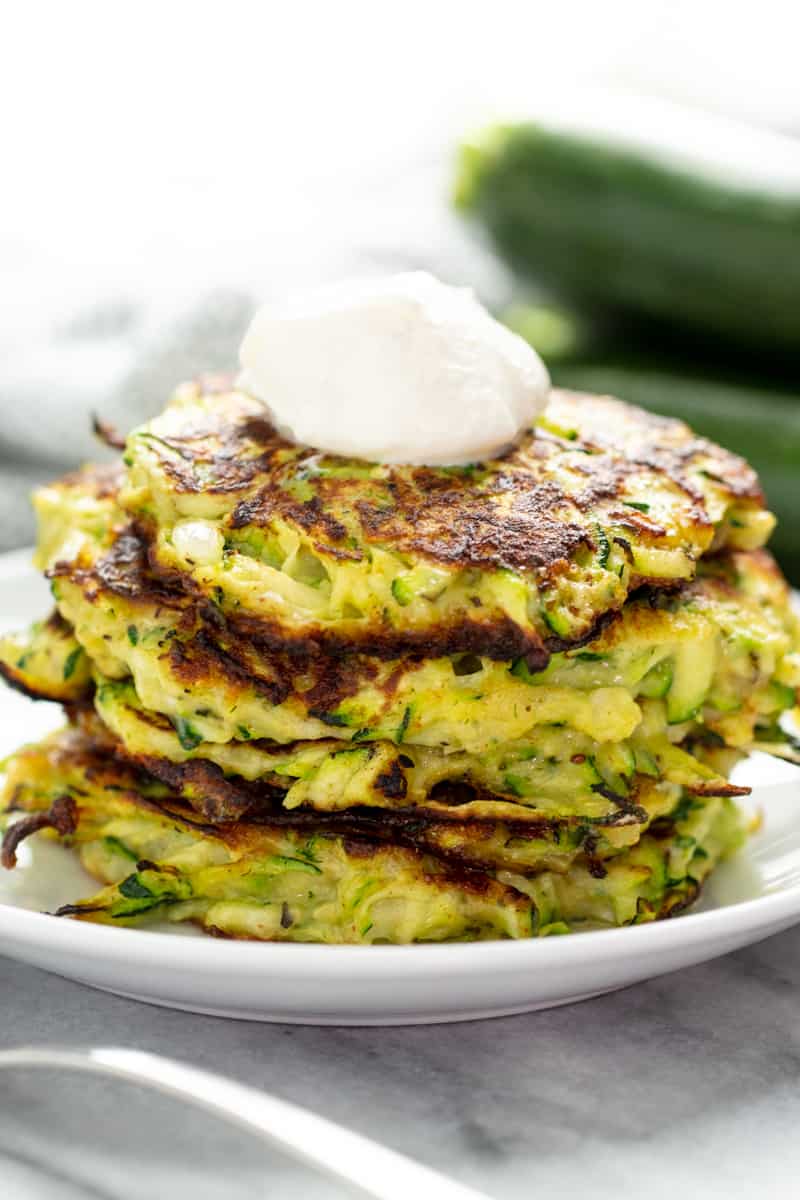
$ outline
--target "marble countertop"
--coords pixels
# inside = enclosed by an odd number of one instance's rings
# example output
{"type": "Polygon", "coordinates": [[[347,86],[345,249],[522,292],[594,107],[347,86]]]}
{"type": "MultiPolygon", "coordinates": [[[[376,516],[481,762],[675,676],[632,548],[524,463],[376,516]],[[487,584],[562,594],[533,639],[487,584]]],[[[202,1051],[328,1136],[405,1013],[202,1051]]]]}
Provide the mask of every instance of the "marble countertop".
{"type": "MultiPolygon", "coordinates": [[[[609,1198],[646,1193],[649,1200],[701,1195],[706,1199],[794,1195],[800,1160],[796,1131],[800,1117],[800,1023],[796,998],[800,987],[799,927],[723,959],[581,1004],[507,1019],[429,1027],[346,1029],[269,1025],[199,1016],[128,1002],[0,958],[1,1045],[113,1043],[168,1054],[264,1088],[351,1127],[503,1200],[609,1198]]],[[[344,1193],[210,1118],[127,1086],[77,1077],[15,1073],[4,1078],[0,1095],[0,1173],[15,1200],[93,1197],[248,1200],[272,1195],[287,1200],[333,1200],[344,1193]]]]}

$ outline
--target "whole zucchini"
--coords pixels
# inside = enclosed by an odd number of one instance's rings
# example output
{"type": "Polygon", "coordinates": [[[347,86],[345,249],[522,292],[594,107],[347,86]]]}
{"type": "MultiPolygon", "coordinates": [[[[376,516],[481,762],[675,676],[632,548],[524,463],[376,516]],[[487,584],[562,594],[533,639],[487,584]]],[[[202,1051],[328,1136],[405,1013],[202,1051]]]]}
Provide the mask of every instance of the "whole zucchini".
{"type": "MultiPolygon", "coordinates": [[[[665,139],[664,123],[670,115],[658,112],[650,150],[644,141],[619,140],[613,132],[583,136],[541,122],[499,126],[461,148],[455,202],[485,226],[497,250],[516,272],[599,311],[650,318],[674,328],[712,333],[738,345],[800,353],[800,142],[747,128],[737,141],[725,123],[731,161],[720,168],[721,152],[711,170],[675,151],[686,129],[687,113],[665,139]],[[658,146],[671,141],[670,154],[658,146]]],[[[715,118],[697,114],[713,159],[715,118]]]]}

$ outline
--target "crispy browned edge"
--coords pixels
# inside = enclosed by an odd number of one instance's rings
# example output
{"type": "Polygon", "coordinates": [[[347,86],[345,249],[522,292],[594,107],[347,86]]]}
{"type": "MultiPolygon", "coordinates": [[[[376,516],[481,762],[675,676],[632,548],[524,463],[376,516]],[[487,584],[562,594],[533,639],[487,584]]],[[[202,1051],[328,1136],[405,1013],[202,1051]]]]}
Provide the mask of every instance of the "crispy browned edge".
{"type": "MultiPolygon", "coordinates": [[[[644,466],[668,476],[687,497],[686,519],[702,527],[710,524],[699,493],[689,477],[688,466],[699,453],[712,455],[718,479],[735,495],[763,502],[757,478],[745,461],[696,436],[680,421],[659,417],[611,398],[556,392],[562,401],[574,406],[579,429],[581,407],[589,405],[591,436],[566,440],[539,429],[500,460],[475,466],[479,474],[426,468],[388,468],[376,485],[392,504],[370,497],[372,483],[311,475],[308,469],[319,457],[315,451],[287,444],[259,411],[247,411],[234,420],[222,409],[181,437],[153,438],[153,448],[169,447],[160,463],[176,491],[244,494],[229,518],[233,530],[280,515],[317,537],[320,550],[335,557],[358,558],[362,552],[348,543],[346,527],[334,515],[344,504],[358,517],[365,542],[383,543],[449,566],[534,571],[543,585],[563,571],[579,546],[594,547],[593,527],[588,517],[599,501],[618,498],[626,476],[644,466]],[[578,525],[567,516],[564,494],[550,478],[540,478],[536,465],[565,450],[585,450],[586,488],[571,500],[588,518],[578,525]],[[287,478],[305,473],[316,494],[303,503],[284,486],[287,478]],[[608,413],[607,429],[599,433],[596,417],[599,410],[608,413]],[[641,435],[632,452],[629,444],[631,428],[641,435]],[[201,483],[193,470],[197,461],[204,463],[201,483]]],[[[504,662],[525,656],[532,671],[544,669],[552,653],[592,640],[616,612],[608,610],[572,641],[518,626],[507,615],[478,608],[426,629],[395,630],[388,622],[345,636],[326,628],[287,629],[277,619],[241,613],[228,617],[232,632],[259,643],[264,652],[307,660],[327,655],[339,659],[353,652],[387,660],[408,656],[434,658],[474,652],[504,662]]],[[[221,615],[185,574],[165,571],[152,552],[153,529],[139,515],[138,526],[122,532],[120,550],[137,538],[149,555],[146,587],[140,570],[139,593],[144,601],[187,592],[219,622],[221,615]]],[[[136,591],[124,577],[125,557],[114,549],[97,568],[100,584],[134,598],[136,591]]],[[[615,524],[632,529],[644,541],[664,533],[648,515],[627,507],[614,513],[615,524]]],[[[68,477],[65,482],[88,478],[98,495],[112,495],[120,479],[111,467],[68,477]]],[[[212,393],[230,392],[231,380],[219,375],[200,381],[201,390],[212,393]]],[[[636,579],[634,586],[675,587],[667,581],[636,579]]]]}
{"type": "MultiPolygon", "coordinates": [[[[514,903],[531,904],[528,899],[511,887],[501,884],[468,859],[436,853],[411,838],[394,838],[382,835],[358,822],[343,821],[326,824],[294,818],[289,813],[284,821],[276,811],[262,812],[259,817],[216,823],[200,820],[194,810],[173,793],[158,797],[141,790],[150,781],[145,774],[75,731],[64,748],[51,748],[54,769],[67,759],[85,773],[88,780],[101,787],[113,787],[116,794],[136,805],[181,823],[199,832],[236,845],[259,831],[295,829],[341,839],[348,856],[367,859],[389,848],[410,855],[424,867],[429,862],[431,869],[425,871],[426,879],[435,884],[454,885],[477,894],[495,893],[514,903]]],[[[80,820],[81,797],[68,795],[58,798],[46,812],[30,814],[11,824],[5,832],[2,848],[2,864],[9,868],[14,866],[16,849],[25,838],[43,828],[52,828],[65,838],[76,831],[80,820]]],[[[13,799],[5,811],[22,811],[13,799]]],[[[86,910],[78,904],[76,912],[86,910]]]]}
{"type": "MultiPolygon", "coordinates": [[[[566,497],[554,481],[546,477],[547,461],[562,452],[585,451],[586,488],[571,499],[579,511],[588,512],[600,501],[619,498],[625,478],[644,467],[668,477],[688,498],[688,516],[699,524],[709,524],[699,493],[687,468],[700,455],[712,457],[716,478],[734,495],[764,502],[756,475],[744,460],[697,436],[683,422],[658,416],[614,398],[556,391],[560,401],[575,409],[576,438],[567,441],[541,429],[529,432],[505,457],[463,471],[424,467],[385,467],[379,479],[365,481],[314,474],[318,452],[286,442],[264,416],[246,412],[234,420],[223,410],[208,414],[205,427],[195,419],[187,435],[152,439],[154,452],[166,447],[171,452],[159,458],[175,492],[244,495],[229,517],[232,529],[264,524],[278,514],[320,538],[325,550],[349,559],[362,557],[359,548],[347,544],[347,529],[335,514],[346,509],[359,518],[364,541],[385,543],[452,566],[539,571],[570,557],[581,543],[592,542],[589,527],[571,522],[560,509],[566,497]],[[314,494],[302,502],[284,484],[299,475],[314,494]],[[587,407],[589,435],[581,436],[581,406],[587,407]],[[602,433],[596,419],[600,409],[608,417],[602,433]],[[632,451],[629,438],[632,426],[640,436],[632,451]],[[205,466],[200,479],[194,470],[197,461],[205,466]],[[614,438],[615,424],[619,424],[621,437],[614,438]]],[[[643,534],[664,532],[648,517],[635,511],[619,513],[643,534]]]]}
{"type": "MultiPolygon", "coordinates": [[[[518,817],[464,816],[458,808],[472,801],[491,802],[508,799],[477,787],[465,780],[443,781],[430,793],[437,807],[403,805],[406,795],[406,781],[400,766],[403,750],[376,783],[379,791],[399,804],[388,808],[360,805],[330,814],[309,808],[287,810],[282,807],[287,787],[269,778],[253,781],[226,775],[217,765],[201,758],[178,764],[152,755],[131,754],[105,729],[96,714],[84,712],[75,717],[93,744],[113,758],[158,780],[211,827],[239,821],[330,832],[411,846],[452,861],[475,861],[480,858],[480,842],[489,833],[500,829],[506,838],[543,839],[557,848],[566,836],[594,867],[599,863],[598,842],[603,829],[647,822],[647,810],[637,803],[636,794],[624,797],[599,784],[596,790],[615,805],[615,810],[601,818],[522,816],[518,817]],[[455,832],[464,842],[463,850],[444,849],[441,838],[455,832]],[[452,814],[442,811],[441,805],[452,805],[452,814]]],[[[685,790],[704,797],[746,795],[750,789],[722,782],[685,790]]]]}

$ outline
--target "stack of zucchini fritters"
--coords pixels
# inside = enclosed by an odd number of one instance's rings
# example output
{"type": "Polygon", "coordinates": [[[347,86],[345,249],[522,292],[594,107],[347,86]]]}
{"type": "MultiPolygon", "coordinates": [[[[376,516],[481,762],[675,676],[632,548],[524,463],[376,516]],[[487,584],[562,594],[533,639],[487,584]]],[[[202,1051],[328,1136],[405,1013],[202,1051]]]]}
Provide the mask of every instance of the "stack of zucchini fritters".
{"type": "Polygon", "coordinates": [[[281,440],[258,402],[220,380],[182,386],[162,415],[129,436],[120,466],[86,468],[38,492],[39,562],[51,581],[57,612],[24,638],[7,638],[0,648],[6,678],[29,693],[64,703],[68,728],[17,754],[7,765],[5,865],[27,833],[46,828],[74,847],[103,890],[60,911],[98,922],[194,921],[213,933],[253,939],[340,942],[401,942],[531,936],[651,920],[686,908],[713,867],[743,836],[729,769],[750,745],[780,743],[779,716],[795,704],[800,658],[787,585],[763,546],[773,526],[756,479],[743,461],[692,435],[688,428],[606,398],[555,392],[535,430],[502,460],[460,468],[400,468],[332,458],[281,440]]]}

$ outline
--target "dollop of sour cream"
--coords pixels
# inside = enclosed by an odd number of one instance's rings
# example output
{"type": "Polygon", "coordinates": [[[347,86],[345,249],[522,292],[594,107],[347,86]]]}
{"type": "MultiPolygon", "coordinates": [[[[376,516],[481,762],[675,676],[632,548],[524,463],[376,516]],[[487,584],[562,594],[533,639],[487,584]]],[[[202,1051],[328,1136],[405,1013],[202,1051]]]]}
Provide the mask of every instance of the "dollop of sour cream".
{"type": "Polygon", "coordinates": [[[263,401],[282,436],[333,454],[379,462],[437,466],[465,464],[493,457],[507,449],[545,408],[550,382],[545,366],[527,342],[495,320],[468,289],[447,286],[425,272],[411,272],[373,281],[330,286],[299,297],[278,308],[265,306],[256,313],[241,346],[239,387],[263,401]]]}

